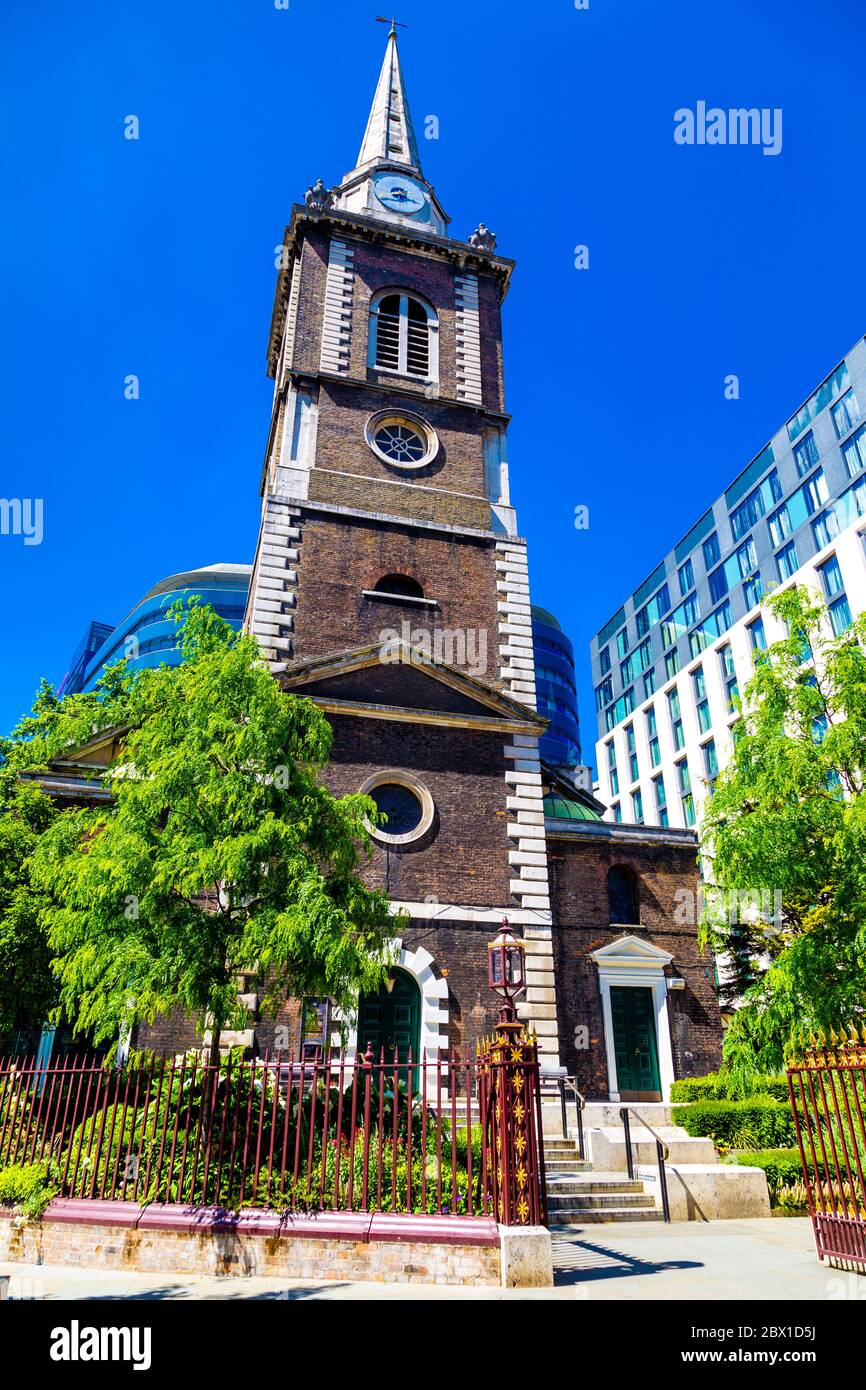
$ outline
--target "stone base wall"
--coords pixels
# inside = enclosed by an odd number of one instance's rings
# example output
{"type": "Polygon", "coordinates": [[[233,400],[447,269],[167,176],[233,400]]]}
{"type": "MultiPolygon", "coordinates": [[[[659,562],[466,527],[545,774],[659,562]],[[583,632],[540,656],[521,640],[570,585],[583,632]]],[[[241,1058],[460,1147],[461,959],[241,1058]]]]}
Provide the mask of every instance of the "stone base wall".
{"type": "Polygon", "coordinates": [[[7,1215],[0,1216],[0,1259],[25,1263],[173,1274],[222,1275],[241,1277],[266,1276],[293,1279],[499,1286],[502,1276],[499,1233],[493,1221],[411,1218],[339,1213],[292,1220],[275,1213],[246,1211],[238,1219],[224,1213],[178,1207],[142,1208],[130,1203],[68,1202],[54,1201],[41,1222],[22,1225],[7,1215]],[[421,1233],[426,1220],[430,1227],[429,1239],[421,1233]],[[89,1220],[88,1207],[96,1209],[89,1220]]]}

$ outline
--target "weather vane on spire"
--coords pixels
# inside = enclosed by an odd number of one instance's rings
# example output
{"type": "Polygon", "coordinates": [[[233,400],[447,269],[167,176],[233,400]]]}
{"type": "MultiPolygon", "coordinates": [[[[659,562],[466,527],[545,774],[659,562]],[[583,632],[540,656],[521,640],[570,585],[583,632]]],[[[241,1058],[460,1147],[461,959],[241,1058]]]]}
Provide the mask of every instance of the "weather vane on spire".
{"type": "Polygon", "coordinates": [[[396,37],[396,29],[399,27],[408,27],[408,25],[398,21],[394,18],[390,19],[381,16],[377,16],[375,21],[391,25],[389,37],[396,37]]]}

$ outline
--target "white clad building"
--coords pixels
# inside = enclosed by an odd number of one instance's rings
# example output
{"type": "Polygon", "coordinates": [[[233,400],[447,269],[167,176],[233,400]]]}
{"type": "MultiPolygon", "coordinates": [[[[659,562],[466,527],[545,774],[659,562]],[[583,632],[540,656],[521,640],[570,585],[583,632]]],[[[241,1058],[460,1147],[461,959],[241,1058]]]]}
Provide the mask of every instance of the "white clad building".
{"type": "Polygon", "coordinates": [[[612,821],[679,827],[698,824],[713,778],[731,756],[732,694],[744,689],[753,671],[753,650],[785,635],[763,602],[769,590],[797,583],[815,589],[828,603],[834,629],[840,633],[866,606],[866,341],[861,340],[591,641],[598,727],[598,793],[612,821]]]}

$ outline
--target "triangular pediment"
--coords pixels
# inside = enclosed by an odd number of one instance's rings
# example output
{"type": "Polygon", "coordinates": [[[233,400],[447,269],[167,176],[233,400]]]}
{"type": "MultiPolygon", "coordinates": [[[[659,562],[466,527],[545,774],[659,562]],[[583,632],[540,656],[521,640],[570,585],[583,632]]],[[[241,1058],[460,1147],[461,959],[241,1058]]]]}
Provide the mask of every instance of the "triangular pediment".
{"type": "Polygon", "coordinates": [[[673,958],[671,954],[634,935],[626,935],[591,953],[589,957],[599,965],[625,967],[647,967],[660,968],[670,964],[673,958]]]}
{"type": "Polygon", "coordinates": [[[390,644],[385,654],[380,644],[335,654],[288,667],[279,675],[283,688],[310,697],[328,712],[399,718],[415,717],[418,722],[440,722],[540,734],[547,722],[533,710],[459,668],[433,660],[401,640],[390,644]]]}

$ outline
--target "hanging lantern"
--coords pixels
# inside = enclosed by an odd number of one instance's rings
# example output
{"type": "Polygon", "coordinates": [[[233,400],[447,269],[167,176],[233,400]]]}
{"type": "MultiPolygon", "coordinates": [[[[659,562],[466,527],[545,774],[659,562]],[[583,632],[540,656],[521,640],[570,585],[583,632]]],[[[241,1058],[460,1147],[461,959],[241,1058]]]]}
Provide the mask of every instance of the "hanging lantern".
{"type": "Polygon", "coordinates": [[[513,1001],[526,987],[525,959],[525,943],[514,936],[506,916],[502,923],[502,929],[496,939],[488,945],[488,982],[491,989],[503,996],[507,1004],[511,1005],[513,1001]]]}

